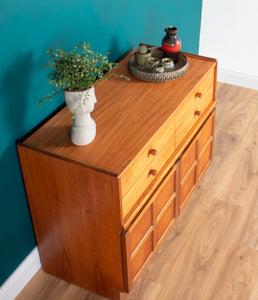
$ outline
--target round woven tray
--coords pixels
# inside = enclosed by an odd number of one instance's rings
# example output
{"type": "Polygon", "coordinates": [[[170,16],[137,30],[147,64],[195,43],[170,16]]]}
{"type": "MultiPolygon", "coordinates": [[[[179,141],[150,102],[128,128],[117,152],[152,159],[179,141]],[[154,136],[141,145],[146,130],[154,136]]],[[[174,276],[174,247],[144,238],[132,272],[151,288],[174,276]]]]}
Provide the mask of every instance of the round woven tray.
{"type": "MultiPolygon", "coordinates": [[[[129,59],[128,63],[128,67],[131,73],[137,78],[145,81],[154,82],[164,82],[174,80],[181,77],[187,72],[189,65],[187,57],[181,52],[179,54],[179,62],[176,63],[175,66],[174,70],[160,73],[152,72],[147,70],[146,66],[141,66],[137,65],[135,57],[135,53],[132,54],[129,59]]],[[[153,47],[148,49],[150,49],[153,57],[157,57],[155,58],[162,59],[163,57],[163,53],[161,48],[159,47],[153,47]]]]}

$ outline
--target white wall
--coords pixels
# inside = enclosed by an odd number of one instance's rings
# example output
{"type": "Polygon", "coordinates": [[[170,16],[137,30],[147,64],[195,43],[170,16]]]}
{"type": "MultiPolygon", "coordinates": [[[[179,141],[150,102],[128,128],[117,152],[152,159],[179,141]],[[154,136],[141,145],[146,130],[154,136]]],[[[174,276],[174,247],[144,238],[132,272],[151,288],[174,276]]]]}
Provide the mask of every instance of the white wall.
{"type": "Polygon", "coordinates": [[[258,0],[203,0],[201,27],[199,53],[201,55],[217,58],[219,67],[218,74],[218,81],[251,88],[258,89],[258,0]]]}

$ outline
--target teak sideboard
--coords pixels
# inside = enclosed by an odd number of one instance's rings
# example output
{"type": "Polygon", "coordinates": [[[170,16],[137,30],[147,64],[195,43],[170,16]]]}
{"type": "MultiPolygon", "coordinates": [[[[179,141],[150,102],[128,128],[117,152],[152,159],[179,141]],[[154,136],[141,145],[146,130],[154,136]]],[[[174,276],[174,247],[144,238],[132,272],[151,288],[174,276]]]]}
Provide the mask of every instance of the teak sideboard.
{"type": "Polygon", "coordinates": [[[129,292],[172,226],[212,160],[214,139],[217,63],[214,59],[187,54],[190,68],[183,77],[170,82],[156,83],[142,81],[130,75],[127,65],[129,57],[124,58],[113,72],[132,77],[130,82],[114,77],[100,81],[95,86],[97,101],[92,116],[97,126],[97,136],[91,144],[82,147],[73,145],[70,140],[71,113],[65,107],[17,146],[43,270],[53,275],[111,299],[121,299],[129,292]]]}

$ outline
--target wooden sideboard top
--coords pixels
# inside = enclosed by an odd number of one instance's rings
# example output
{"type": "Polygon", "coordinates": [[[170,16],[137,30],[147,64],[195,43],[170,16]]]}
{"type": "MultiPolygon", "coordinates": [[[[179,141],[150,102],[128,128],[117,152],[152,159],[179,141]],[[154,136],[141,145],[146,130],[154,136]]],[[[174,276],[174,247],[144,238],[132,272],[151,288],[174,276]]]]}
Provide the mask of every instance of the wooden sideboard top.
{"type": "Polygon", "coordinates": [[[175,110],[191,92],[209,70],[216,66],[216,60],[197,56],[191,54],[187,54],[189,62],[189,69],[183,77],[173,81],[162,83],[152,83],[143,81],[133,77],[129,72],[127,65],[129,56],[122,60],[117,68],[111,72],[120,74],[124,74],[132,78],[129,82],[119,78],[111,77],[107,80],[102,80],[95,85],[96,96],[98,101],[95,106],[95,110],[91,115],[96,122],[97,130],[96,138],[91,144],[84,146],[76,146],[71,143],[69,135],[72,115],[66,107],[62,110],[30,136],[20,145],[23,145],[38,150],[63,159],[74,161],[105,172],[119,176],[128,166],[140,151],[168,118],[172,115],[175,110]]]}

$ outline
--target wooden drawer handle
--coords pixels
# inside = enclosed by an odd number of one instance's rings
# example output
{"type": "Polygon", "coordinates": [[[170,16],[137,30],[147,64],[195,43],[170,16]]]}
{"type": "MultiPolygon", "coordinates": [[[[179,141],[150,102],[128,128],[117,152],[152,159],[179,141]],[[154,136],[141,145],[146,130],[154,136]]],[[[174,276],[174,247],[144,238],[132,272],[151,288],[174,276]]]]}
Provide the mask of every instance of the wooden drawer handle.
{"type": "Polygon", "coordinates": [[[195,115],[200,116],[201,116],[201,111],[195,111],[195,115]]]}
{"type": "Polygon", "coordinates": [[[149,154],[155,156],[157,155],[157,150],[155,149],[151,149],[150,151],[149,149],[149,154]]]}
{"type": "Polygon", "coordinates": [[[150,175],[156,176],[157,174],[157,170],[151,169],[149,172],[150,175]]]}
{"type": "Polygon", "coordinates": [[[197,92],[195,96],[197,98],[201,98],[202,97],[202,93],[201,92],[197,92]]]}

